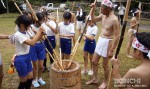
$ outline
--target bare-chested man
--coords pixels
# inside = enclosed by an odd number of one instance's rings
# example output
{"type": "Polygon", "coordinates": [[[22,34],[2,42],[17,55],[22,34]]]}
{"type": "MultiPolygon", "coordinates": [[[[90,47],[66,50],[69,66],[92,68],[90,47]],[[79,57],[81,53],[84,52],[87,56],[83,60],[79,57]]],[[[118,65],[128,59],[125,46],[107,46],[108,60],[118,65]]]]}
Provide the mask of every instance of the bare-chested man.
{"type": "Polygon", "coordinates": [[[93,9],[91,14],[92,18],[95,22],[101,21],[102,23],[101,33],[98,41],[96,47],[95,52],[93,58],[93,76],[91,80],[85,83],[87,84],[98,83],[97,73],[98,71],[98,63],[100,58],[102,57],[103,59],[103,63],[102,63],[104,70],[104,79],[102,83],[99,87],[99,89],[105,89],[107,86],[107,82],[109,74],[109,66],[108,68],[109,57],[112,56],[115,49],[118,43],[119,37],[119,23],[118,19],[114,14],[112,11],[112,7],[113,5],[111,1],[107,0],[103,0],[102,4],[101,5],[101,11],[102,15],[101,13],[100,15],[96,17],[94,16],[95,6],[94,4],[91,5],[93,9]]]}
{"type": "Polygon", "coordinates": [[[133,54],[132,55],[135,59],[135,61],[139,60],[141,62],[138,67],[132,68],[122,77],[121,76],[119,72],[119,68],[120,62],[118,60],[113,58],[111,61],[113,65],[113,69],[114,79],[116,81],[114,81],[116,85],[117,88],[117,86],[119,87],[120,85],[121,89],[150,89],[150,69],[149,71],[150,65],[150,49],[149,51],[150,47],[150,33],[143,32],[141,33],[137,33],[132,43],[133,50],[133,54]]]}
{"type": "Polygon", "coordinates": [[[137,9],[133,10],[133,14],[132,12],[133,16],[130,23],[130,29],[129,29],[127,34],[129,35],[127,36],[129,41],[128,40],[127,48],[127,52],[126,56],[130,58],[133,58],[130,53],[130,50],[134,36],[137,31],[138,23],[139,15],[139,11],[139,10],[137,9]]]}
{"type": "MultiPolygon", "coordinates": [[[[3,67],[2,63],[1,54],[0,55],[0,89],[1,89],[2,85],[3,73],[3,67]]],[[[8,35],[4,35],[0,34],[0,39],[9,39],[11,37],[8,35]]]]}

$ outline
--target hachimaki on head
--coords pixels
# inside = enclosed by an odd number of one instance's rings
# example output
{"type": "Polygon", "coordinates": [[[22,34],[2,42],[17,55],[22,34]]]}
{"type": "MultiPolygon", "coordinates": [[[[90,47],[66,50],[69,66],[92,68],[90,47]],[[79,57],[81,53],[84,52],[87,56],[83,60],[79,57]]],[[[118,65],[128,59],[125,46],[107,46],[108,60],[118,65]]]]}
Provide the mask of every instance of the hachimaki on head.
{"type": "Polygon", "coordinates": [[[70,12],[66,12],[63,14],[63,18],[69,20],[70,20],[72,15],[71,14],[70,12]]]}
{"type": "Polygon", "coordinates": [[[29,27],[30,26],[32,22],[30,18],[31,17],[29,17],[26,15],[22,15],[18,16],[15,22],[18,26],[18,27],[22,27],[21,26],[22,23],[25,27],[29,27]]]}
{"type": "Polygon", "coordinates": [[[137,8],[135,8],[129,12],[133,13],[132,14],[132,16],[136,16],[139,12],[139,9],[137,8]]]}
{"type": "MultiPolygon", "coordinates": [[[[150,49],[150,33],[144,32],[140,33],[137,33],[136,36],[137,40],[143,45],[147,48],[150,49]]],[[[146,59],[149,59],[147,55],[149,54],[147,53],[142,52],[143,53],[143,57],[146,59]]]]}

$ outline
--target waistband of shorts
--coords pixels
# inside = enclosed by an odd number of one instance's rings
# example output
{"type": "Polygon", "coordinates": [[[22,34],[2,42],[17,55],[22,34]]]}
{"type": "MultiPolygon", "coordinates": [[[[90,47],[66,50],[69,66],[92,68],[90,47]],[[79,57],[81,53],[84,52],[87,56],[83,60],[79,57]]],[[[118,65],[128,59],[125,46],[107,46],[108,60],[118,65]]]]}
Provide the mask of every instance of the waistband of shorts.
{"type": "Polygon", "coordinates": [[[113,40],[113,38],[107,38],[99,36],[99,38],[111,40],[113,40]]]}
{"type": "Polygon", "coordinates": [[[60,39],[67,40],[71,40],[71,38],[65,38],[61,37],[60,39]]]}
{"type": "Polygon", "coordinates": [[[24,57],[29,56],[29,53],[21,55],[19,55],[17,53],[16,57],[24,57]]]}

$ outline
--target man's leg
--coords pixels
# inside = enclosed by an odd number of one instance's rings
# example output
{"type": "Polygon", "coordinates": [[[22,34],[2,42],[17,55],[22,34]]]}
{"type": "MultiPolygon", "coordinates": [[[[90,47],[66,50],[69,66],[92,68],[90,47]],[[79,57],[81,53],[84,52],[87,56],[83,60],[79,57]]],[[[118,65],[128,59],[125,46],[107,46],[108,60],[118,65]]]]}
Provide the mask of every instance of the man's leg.
{"type": "Polygon", "coordinates": [[[99,87],[99,89],[105,89],[107,86],[107,82],[109,75],[109,68],[108,64],[109,60],[108,58],[103,58],[103,63],[104,75],[104,79],[102,83],[99,87]]]}
{"type": "Polygon", "coordinates": [[[93,76],[91,80],[85,83],[87,84],[98,83],[97,72],[98,74],[98,63],[101,56],[100,56],[96,53],[94,53],[92,62],[93,66],[93,76]]]}

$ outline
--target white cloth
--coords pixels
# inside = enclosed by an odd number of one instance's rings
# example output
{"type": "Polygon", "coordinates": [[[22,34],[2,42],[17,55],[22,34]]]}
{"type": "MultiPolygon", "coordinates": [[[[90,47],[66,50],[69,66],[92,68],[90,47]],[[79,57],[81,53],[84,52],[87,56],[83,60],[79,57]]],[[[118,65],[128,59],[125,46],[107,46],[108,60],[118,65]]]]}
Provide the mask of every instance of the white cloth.
{"type": "Polygon", "coordinates": [[[90,26],[88,26],[86,33],[86,35],[92,35],[96,36],[96,35],[98,31],[98,27],[96,25],[92,27],[90,26]]]}
{"type": "Polygon", "coordinates": [[[107,57],[108,51],[109,41],[113,39],[110,39],[99,37],[95,50],[95,51],[98,55],[103,57],[107,57]]]}
{"type": "Polygon", "coordinates": [[[149,57],[150,60],[150,52],[149,48],[146,47],[138,41],[139,40],[135,37],[132,43],[132,47],[137,49],[145,53],[149,53],[148,54],[147,56],[149,57]]]}
{"type": "MultiPolygon", "coordinates": [[[[44,28],[47,35],[48,36],[54,36],[55,34],[44,22],[42,25],[44,28]]],[[[56,29],[56,23],[53,21],[51,20],[47,23],[49,23],[49,25],[56,29]]]]}
{"type": "Polygon", "coordinates": [[[118,15],[124,15],[125,7],[124,6],[120,6],[119,8],[118,6],[118,11],[119,9],[118,15]]]}
{"type": "Polygon", "coordinates": [[[86,24],[82,21],[77,21],[77,26],[76,24],[77,29],[79,29],[83,30],[85,25],[86,24]]]}
{"type": "Polygon", "coordinates": [[[79,12],[78,10],[76,16],[78,16],[82,17],[83,13],[82,9],[81,8],[79,12]]]}
{"type": "MultiPolygon", "coordinates": [[[[60,22],[58,25],[58,29],[60,34],[68,35],[71,34],[75,34],[74,26],[71,22],[69,25],[64,25],[64,22],[60,22]]],[[[72,38],[66,37],[62,37],[65,38],[70,39],[72,38]]]]}
{"type": "Polygon", "coordinates": [[[24,43],[28,38],[29,40],[29,37],[27,33],[25,33],[25,34],[18,31],[14,34],[15,40],[15,52],[16,50],[15,54],[18,55],[24,55],[28,53],[29,53],[30,46],[24,43]]]}
{"type": "Polygon", "coordinates": [[[112,8],[113,6],[112,2],[109,0],[103,0],[101,4],[109,7],[112,8]]]}

